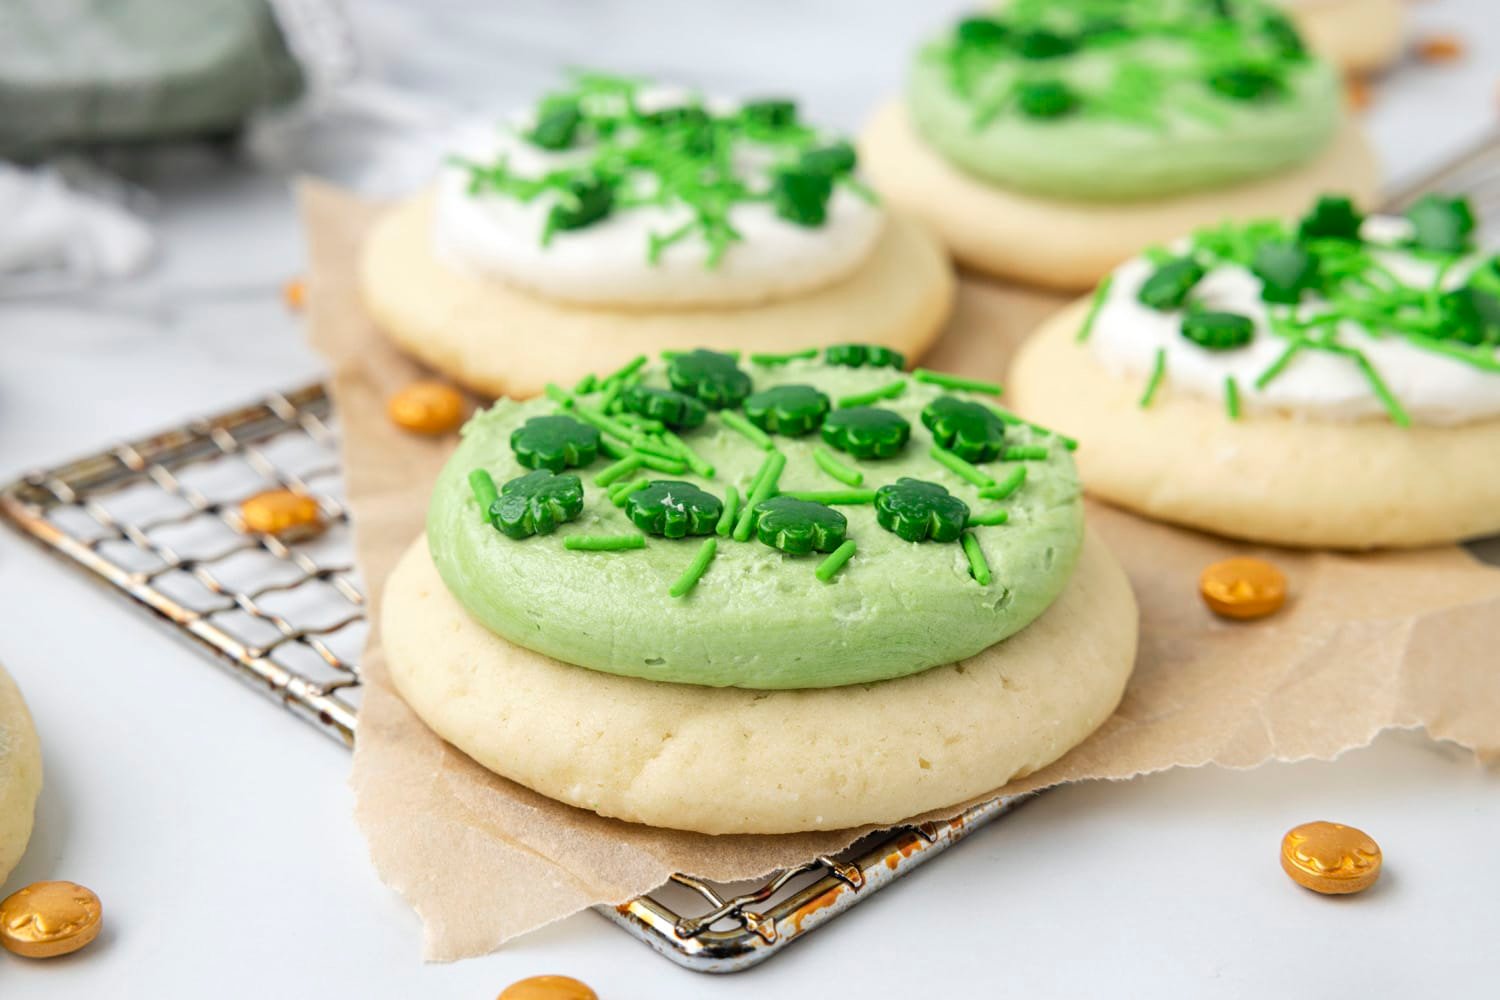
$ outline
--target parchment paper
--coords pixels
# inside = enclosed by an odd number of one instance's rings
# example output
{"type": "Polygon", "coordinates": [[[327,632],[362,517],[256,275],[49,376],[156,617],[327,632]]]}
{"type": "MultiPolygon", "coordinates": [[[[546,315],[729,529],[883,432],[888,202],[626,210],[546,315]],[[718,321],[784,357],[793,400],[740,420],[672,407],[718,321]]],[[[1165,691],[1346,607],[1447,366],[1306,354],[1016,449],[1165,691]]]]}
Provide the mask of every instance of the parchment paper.
{"type": "MultiPolygon", "coordinates": [[[[1271,556],[1289,576],[1292,599],[1279,615],[1250,625],[1219,622],[1201,605],[1195,582],[1205,563],[1254,548],[1152,523],[1095,502],[1087,515],[1130,572],[1143,614],[1139,663],[1119,711],[1095,735],[1056,764],[1006,789],[1017,792],[1075,780],[1128,777],[1175,766],[1220,765],[1247,769],[1272,759],[1326,758],[1367,743],[1386,727],[1420,727],[1491,758],[1500,755],[1500,671],[1494,668],[1500,637],[1500,571],[1483,566],[1457,546],[1406,553],[1355,556],[1274,551],[1271,556]]],[[[702,836],[621,823],[557,803],[486,771],[430,733],[394,693],[376,633],[361,662],[365,689],[352,775],[357,817],[382,878],[406,897],[425,921],[427,958],[447,960],[486,953],[513,937],[597,903],[615,903],[659,886],[675,870],[723,880],[753,876],[845,846],[864,831],[782,836],[702,836]]],[[[310,242],[311,338],[331,364],[359,562],[377,615],[382,583],[403,548],[421,531],[428,490],[453,442],[412,437],[391,426],[383,412],[386,397],[422,372],[381,339],[362,310],[356,286],[357,247],[376,209],[328,187],[307,185],[300,194],[310,242]]],[[[966,281],[950,331],[926,364],[985,379],[1001,377],[1011,348],[1058,299],[966,281]]]]}

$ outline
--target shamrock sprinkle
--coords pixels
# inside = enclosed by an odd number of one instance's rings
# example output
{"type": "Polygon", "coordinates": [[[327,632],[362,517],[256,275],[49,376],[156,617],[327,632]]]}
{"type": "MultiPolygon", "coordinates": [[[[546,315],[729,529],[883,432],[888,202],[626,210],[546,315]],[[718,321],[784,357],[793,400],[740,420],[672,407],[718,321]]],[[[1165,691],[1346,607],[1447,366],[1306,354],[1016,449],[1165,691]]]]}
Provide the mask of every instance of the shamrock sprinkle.
{"type": "Polygon", "coordinates": [[[828,174],[811,172],[796,168],[783,168],[774,175],[772,183],[772,202],[778,216],[799,226],[812,227],[823,225],[827,216],[827,206],[833,192],[833,180],[828,174]]]}
{"type": "Polygon", "coordinates": [[[574,179],[557,192],[557,199],[549,211],[543,236],[543,245],[548,244],[553,233],[584,228],[607,217],[614,207],[614,190],[601,178],[591,175],[583,175],[574,179]]]}
{"type": "Polygon", "coordinates": [[[1079,103],[1078,97],[1065,83],[1055,80],[1039,80],[1020,85],[1017,90],[1016,99],[1019,110],[1030,119],[1050,119],[1063,116],[1075,110],[1079,103]]]}
{"type": "Polygon", "coordinates": [[[791,436],[801,436],[816,430],[830,409],[830,404],[827,396],[811,386],[798,384],[779,385],[756,393],[745,399],[743,406],[746,417],[755,425],[764,431],[791,436]]]}
{"type": "Polygon", "coordinates": [[[655,480],[645,487],[628,495],[625,506],[627,515],[636,526],[647,533],[675,539],[691,535],[705,535],[713,532],[723,510],[723,504],[718,498],[687,482],[674,480],[655,480]]]}
{"type": "Polygon", "coordinates": [[[565,98],[544,103],[534,127],[527,135],[527,139],[534,145],[547,150],[554,151],[565,149],[572,145],[583,118],[579,105],[573,100],[565,98]]]}
{"type": "Polygon", "coordinates": [[[806,554],[813,551],[830,552],[842,545],[847,528],[847,520],[843,514],[821,503],[780,496],[763,501],[756,505],[753,513],[757,538],[763,543],[793,555],[806,554]]]}
{"type": "Polygon", "coordinates": [[[513,539],[523,539],[538,534],[550,534],[561,524],[576,518],[583,511],[584,489],[579,477],[572,474],[558,475],[546,469],[540,469],[509,481],[501,488],[499,497],[490,505],[490,518],[498,530],[513,539]]]}
{"type": "Polygon", "coordinates": [[[1347,197],[1326,195],[1318,198],[1312,210],[1300,220],[1298,234],[1300,240],[1327,239],[1358,242],[1363,216],[1356,211],[1351,200],[1347,197]]]}
{"type": "Polygon", "coordinates": [[[1005,444],[1005,425],[995,413],[978,403],[961,400],[954,396],[944,395],[929,403],[921,413],[922,422],[932,433],[935,441],[941,446],[971,462],[988,462],[1001,454],[1005,444]]]}
{"type": "Polygon", "coordinates": [[[1221,68],[1211,73],[1207,80],[1209,87],[1223,96],[1242,101],[1258,101],[1279,96],[1283,93],[1285,85],[1280,76],[1269,68],[1252,64],[1244,64],[1221,68]]]}
{"type": "Polygon", "coordinates": [[[657,420],[674,429],[691,429],[702,425],[707,415],[707,408],[694,397],[672,390],[640,385],[633,385],[621,391],[618,398],[626,411],[651,419],[657,420]]]}
{"type": "Polygon", "coordinates": [[[898,454],[910,439],[910,425],[899,413],[870,405],[834,410],[826,417],[822,429],[822,437],[825,442],[858,458],[886,458],[898,454]]]}
{"type": "Polygon", "coordinates": [[[968,523],[970,514],[968,505],[940,485],[903,476],[894,483],[885,485],[875,492],[875,506],[877,521],[881,527],[910,542],[929,540],[941,542],[955,541],[960,537],[968,523]]]}
{"type": "Polygon", "coordinates": [[[1237,313],[1214,311],[1191,311],[1184,317],[1181,329],[1182,335],[1205,349],[1217,351],[1242,347],[1250,342],[1254,333],[1254,322],[1248,317],[1237,313]]]}
{"type": "Polygon", "coordinates": [[[1164,263],[1142,284],[1137,296],[1140,302],[1157,311],[1167,311],[1181,308],[1192,290],[1205,275],[1204,268],[1191,258],[1185,257],[1170,260],[1164,263]]]}
{"type": "Polygon", "coordinates": [[[901,353],[882,346],[861,344],[832,345],[825,350],[824,359],[827,364],[851,367],[888,367],[899,369],[904,368],[905,360],[901,353]]]}
{"type": "Polygon", "coordinates": [[[1469,248],[1471,236],[1475,228],[1475,220],[1468,201],[1460,197],[1449,198],[1433,193],[1422,197],[1407,210],[1406,215],[1413,228],[1412,243],[1420,249],[1448,253],[1459,253],[1469,248]]]}
{"type": "Polygon", "coordinates": [[[588,466],[598,457],[600,445],[600,431],[568,415],[535,416],[511,433],[510,444],[520,465],[533,469],[544,468],[557,473],[569,468],[588,466]]]}
{"type": "Polygon", "coordinates": [[[671,357],[667,369],[667,378],[675,390],[694,397],[711,409],[721,409],[738,406],[752,390],[752,383],[749,375],[739,369],[734,356],[702,349],[698,349],[671,357]]]}
{"type": "Polygon", "coordinates": [[[1256,250],[1250,270],[1263,282],[1261,296],[1264,301],[1281,304],[1297,304],[1301,299],[1303,292],[1316,289],[1319,275],[1319,259],[1295,244],[1283,242],[1264,243],[1256,250]]]}

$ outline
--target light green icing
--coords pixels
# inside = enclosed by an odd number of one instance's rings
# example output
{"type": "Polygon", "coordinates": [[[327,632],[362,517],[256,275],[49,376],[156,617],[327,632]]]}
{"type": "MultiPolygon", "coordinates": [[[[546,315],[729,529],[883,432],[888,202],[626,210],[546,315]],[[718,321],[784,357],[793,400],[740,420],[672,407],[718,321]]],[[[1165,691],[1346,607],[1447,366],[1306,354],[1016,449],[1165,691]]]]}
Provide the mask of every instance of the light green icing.
{"type": "MultiPolygon", "coordinates": [[[[1028,193],[1079,200],[1128,201],[1225,186],[1272,174],[1312,159],[1329,143],[1341,120],[1341,88],[1335,70],[1315,57],[1283,58],[1265,53],[1256,27],[1271,10],[1257,0],[1234,0],[1235,19],[1205,26],[1217,5],[1207,0],[1120,0],[1104,7],[1125,18],[1139,17],[1157,24],[1185,19],[1187,40],[1160,33],[1146,33],[1082,47],[1073,54],[1050,59],[1024,59],[1000,45],[988,56],[955,60],[952,33],[920,49],[908,83],[909,114],[920,135],[947,160],[982,181],[1028,193]],[[1277,96],[1256,100],[1231,100],[1204,83],[1213,69],[1244,60],[1275,70],[1285,87],[1277,96]],[[1076,110],[1051,118],[1028,117],[1012,100],[1018,82],[1060,80],[1080,99],[1076,110]]],[[[1014,14],[1068,30],[1101,5],[1091,0],[1050,0],[1009,5],[1014,14]]],[[[1003,6],[997,15],[1004,22],[1010,15],[1003,6]]]]}
{"type": "MultiPolygon", "coordinates": [[[[569,663],[613,673],[681,683],[772,689],[827,687],[899,677],[970,656],[1024,628],[1055,600],[1071,574],[1083,538],[1080,490],[1071,457],[1060,441],[1021,425],[1006,428],[1014,444],[1049,444],[1049,459],[1029,463],[1025,486],[1003,502],[978,499],[976,488],[927,457],[933,440],[919,419],[922,406],[948,390],[912,382],[902,397],[879,404],[902,413],[912,424],[912,440],[898,457],[883,461],[839,457],[862,471],[869,489],[908,475],[943,484],[977,512],[1008,508],[1007,524],[974,528],[994,576],[988,587],[975,582],[958,543],[908,543],[877,525],[871,504],[841,506],[858,552],[829,584],[814,576],[822,554],[791,557],[759,542],[719,538],[717,555],[690,596],[678,599],[667,592],[701,547],[701,538],[648,538],[645,550],[599,553],[566,551],[562,540],[570,535],[606,535],[638,531],[591,480],[608,462],[607,458],[577,471],[586,488],[584,512],[552,534],[515,542],[486,524],[465,480],[472,469],[487,468],[498,485],[524,473],[508,446],[509,433],[531,416],[557,412],[557,404],[544,397],[525,402],[503,400],[471,420],[435,487],[428,515],[428,540],[437,568],[451,591],[479,622],[510,641],[569,663]]],[[[766,453],[711,415],[705,425],[681,436],[716,469],[715,478],[650,473],[652,478],[688,480],[722,498],[731,484],[744,496],[766,453]]],[[[812,383],[834,399],[883,386],[896,375],[889,369],[848,369],[800,359],[774,369],[741,363],[759,389],[786,383],[812,383]]],[[[783,492],[843,488],[812,460],[817,433],[798,438],[774,436],[788,463],[779,483],[783,492]]],[[[1000,480],[1012,465],[997,460],[980,466],[1000,480]]],[[[666,387],[661,366],[651,367],[645,383],[666,387]]],[[[990,401],[990,397],[954,392],[963,398],[990,401]]]]}

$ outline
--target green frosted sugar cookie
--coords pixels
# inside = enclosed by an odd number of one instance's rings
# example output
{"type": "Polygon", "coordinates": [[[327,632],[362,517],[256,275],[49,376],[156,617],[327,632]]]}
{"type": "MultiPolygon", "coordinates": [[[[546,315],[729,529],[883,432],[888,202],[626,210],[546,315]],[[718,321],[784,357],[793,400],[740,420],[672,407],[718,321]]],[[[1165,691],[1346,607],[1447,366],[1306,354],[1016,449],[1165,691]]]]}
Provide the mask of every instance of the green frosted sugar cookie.
{"type": "Polygon", "coordinates": [[[668,682],[768,689],[814,688],[879,681],[964,659],[1014,634],[1040,615],[1065,588],[1083,540],[1081,493],[1066,439],[1017,420],[993,398],[926,372],[914,377],[886,368],[834,366],[819,358],[766,362],[736,361],[756,394],[784,385],[811,386],[834,403],[905,381],[905,390],[878,403],[910,423],[910,438],[892,457],[856,457],[797,425],[795,436],[761,430],[733,406],[711,412],[700,426],[672,431],[626,408],[620,397],[634,388],[668,388],[666,364],[642,366],[578,395],[557,389],[527,402],[504,400],[472,419],[434,489],[426,530],[433,559],[447,587],[477,621],[511,642],[581,667],[668,682]],[[503,534],[486,515],[496,490],[534,471],[519,459],[511,436],[531,419],[562,412],[602,430],[602,453],[594,462],[569,470],[584,486],[583,510],[544,533],[518,539],[503,534]],[[974,463],[936,449],[922,413],[940,399],[984,405],[1001,417],[1005,452],[974,463]],[[877,491],[905,479],[896,492],[941,498],[940,487],[953,495],[939,511],[894,509],[889,489],[877,511],[877,491]]]}
{"type": "Polygon", "coordinates": [[[1286,17],[1262,0],[1014,0],[990,14],[968,18],[919,51],[909,80],[908,101],[913,123],[926,142],[963,170],[997,186],[1068,199],[1126,201],[1230,185],[1284,170],[1315,157],[1331,139],[1340,120],[1341,88],[1332,67],[1308,55],[1286,17]]]}

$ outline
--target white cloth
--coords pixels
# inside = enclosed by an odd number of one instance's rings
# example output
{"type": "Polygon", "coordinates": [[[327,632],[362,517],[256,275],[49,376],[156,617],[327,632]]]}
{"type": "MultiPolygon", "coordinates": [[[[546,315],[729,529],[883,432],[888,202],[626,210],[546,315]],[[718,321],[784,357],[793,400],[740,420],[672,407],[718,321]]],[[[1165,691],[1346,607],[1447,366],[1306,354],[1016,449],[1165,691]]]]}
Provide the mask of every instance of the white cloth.
{"type": "Polygon", "coordinates": [[[69,185],[55,168],[24,169],[0,160],[0,241],[0,294],[80,286],[99,280],[125,277],[141,271],[151,259],[156,240],[149,224],[103,192],[82,190],[69,185]]]}

